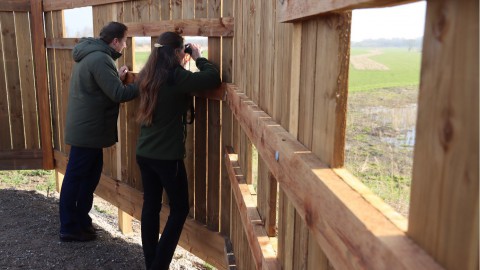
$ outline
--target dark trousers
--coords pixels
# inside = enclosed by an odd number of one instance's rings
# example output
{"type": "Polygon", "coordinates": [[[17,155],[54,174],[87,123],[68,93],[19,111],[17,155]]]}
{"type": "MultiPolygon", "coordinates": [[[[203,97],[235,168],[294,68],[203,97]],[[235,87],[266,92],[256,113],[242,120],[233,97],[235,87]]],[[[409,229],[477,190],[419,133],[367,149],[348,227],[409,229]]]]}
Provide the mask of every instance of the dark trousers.
{"type": "Polygon", "coordinates": [[[183,160],[177,160],[173,161],[165,160],[159,160],[142,157],[137,155],[137,162],[140,168],[144,192],[144,201],[142,210],[141,225],[141,231],[142,243],[145,259],[146,269],[168,269],[178,242],[187,216],[189,212],[188,182],[183,160]],[[162,195],[164,188],[169,198],[170,213],[159,241],[160,217],[160,212],[162,205],[162,195]]]}
{"type": "Polygon", "coordinates": [[[70,152],[69,159],[62,185],[60,196],[59,210],[60,214],[60,221],[61,225],[60,230],[61,233],[76,233],[84,228],[92,225],[92,220],[88,214],[92,207],[93,203],[93,193],[99,182],[102,170],[103,162],[103,153],[101,148],[97,149],[72,146],[70,152]]]}

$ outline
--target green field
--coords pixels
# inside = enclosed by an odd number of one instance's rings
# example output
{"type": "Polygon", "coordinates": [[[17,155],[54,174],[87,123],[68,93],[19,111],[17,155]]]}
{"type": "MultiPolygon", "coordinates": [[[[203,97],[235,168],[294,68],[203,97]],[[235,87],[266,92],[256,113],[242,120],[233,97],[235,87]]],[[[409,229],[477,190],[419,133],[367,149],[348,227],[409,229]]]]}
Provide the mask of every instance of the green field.
{"type": "MultiPolygon", "coordinates": [[[[417,51],[410,51],[406,48],[374,48],[380,50],[383,54],[370,57],[370,59],[385,65],[390,69],[388,70],[361,70],[355,69],[350,63],[349,84],[349,88],[350,92],[365,91],[384,88],[410,86],[417,86],[419,83],[420,74],[421,52],[417,51]]],[[[367,48],[351,48],[351,57],[358,55],[367,53],[373,49],[367,48]]]]}

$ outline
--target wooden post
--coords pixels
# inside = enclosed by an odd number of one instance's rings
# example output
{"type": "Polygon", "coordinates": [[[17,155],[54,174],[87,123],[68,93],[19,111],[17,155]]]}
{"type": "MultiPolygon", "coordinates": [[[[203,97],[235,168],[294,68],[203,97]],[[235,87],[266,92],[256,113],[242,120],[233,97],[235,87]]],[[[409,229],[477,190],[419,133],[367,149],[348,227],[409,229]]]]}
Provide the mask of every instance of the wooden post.
{"type": "Polygon", "coordinates": [[[479,150],[479,27],[479,2],[475,0],[456,1],[452,0],[428,1],[422,57],[422,65],[418,107],[417,133],[415,146],[408,234],[446,269],[478,269],[479,265],[479,150]]]}
{"type": "Polygon", "coordinates": [[[132,216],[118,208],[118,223],[120,231],[125,235],[127,235],[133,233],[133,229],[132,222],[133,219],[132,216]]]}
{"type": "Polygon", "coordinates": [[[31,30],[33,42],[33,55],[35,66],[35,76],[37,88],[40,127],[41,145],[43,152],[43,169],[54,169],[54,163],[52,141],[51,122],[51,118],[49,106],[49,97],[47,83],[46,49],[45,49],[43,13],[42,5],[42,1],[34,0],[30,0],[31,8],[31,30]]]}

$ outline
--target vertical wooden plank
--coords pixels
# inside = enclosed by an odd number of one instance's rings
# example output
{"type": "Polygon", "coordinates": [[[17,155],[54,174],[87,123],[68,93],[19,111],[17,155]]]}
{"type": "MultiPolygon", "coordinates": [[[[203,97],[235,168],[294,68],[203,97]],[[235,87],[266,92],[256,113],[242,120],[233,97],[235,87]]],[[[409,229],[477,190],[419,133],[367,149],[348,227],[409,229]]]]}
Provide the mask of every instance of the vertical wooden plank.
{"type": "MultiPolygon", "coordinates": [[[[93,6],[92,9],[94,34],[98,37],[101,30],[108,22],[114,20],[113,15],[113,11],[111,11],[111,5],[103,5],[99,6],[93,6]]],[[[114,146],[106,148],[102,148],[103,154],[103,166],[102,173],[108,176],[112,177],[112,165],[111,154],[114,149],[114,146]]]]}
{"type": "MultiPolygon", "coordinates": [[[[221,197],[220,206],[220,232],[226,235],[229,230],[230,224],[229,214],[231,198],[231,188],[224,162],[221,162],[221,166],[220,199],[221,197]]],[[[222,38],[222,81],[232,83],[233,71],[233,38],[229,37],[230,38],[222,38]]],[[[221,151],[222,149],[221,161],[224,157],[224,152],[225,146],[233,146],[232,134],[233,123],[232,114],[227,103],[223,101],[221,105],[222,117],[221,119],[222,123],[222,144],[221,151]]],[[[233,0],[224,0],[222,4],[222,14],[224,17],[229,16],[233,16],[233,0]]]]}
{"type": "MultiPolygon", "coordinates": [[[[187,126],[187,136],[185,144],[186,152],[185,164],[189,181],[189,200],[190,210],[189,214],[193,217],[195,212],[194,208],[195,198],[194,200],[195,192],[195,145],[194,141],[195,133],[195,120],[194,123],[187,126]]],[[[183,11],[183,19],[191,19],[195,18],[195,0],[185,0],[183,4],[189,7],[187,10],[186,7],[183,11]]],[[[191,96],[191,102],[194,102],[194,98],[191,96]]]]}
{"type": "Polygon", "coordinates": [[[183,0],[182,7],[182,18],[185,19],[190,18],[194,18],[195,12],[195,0],[183,0]]]}
{"type": "MultiPolygon", "coordinates": [[[[227,235],[230,227],[230,220],[229,216],[231,197],[231,186],[226,167],[224,162],[221,162],[221,186],[220,188],[221,192],[220,196],[221,200],[220,205],[220,210],[221,214],[220,221],[220,232],[227,235]]],[[[232,146],[232,123],[232,113],[227,104],[222,104],[222,155],[221,159],[225,159],[225,146],[232,146]]]]}
{"type": "Polygon", "coordinates": [[[330,269],[329,266],[328,260],[326,256],[321,249],[314,237],[309,237],[308,242],[308,254],[307,265],[305,269],[312,270],[330,269]]]}
{"type": "Polygon", "coordinates": [[[285,76],[285,74],[291,74],[291,61],[292,49],[291,39],[293,31],[293,24],[275,23],[275,61],[274,66],[275,70],[274,77],[274,82],[273,101],[274,105],[272,111],[272,118],[284,127],[288,127],[290,113],[289,109],[290,83],[290,76],[285,76]]]}
{"type": "MultiPolygon", "coordinates": [[[[57,98],[58,120],[59,147],[60,151],[68,155],[64,139],[65,115],[66,109],[67,104],[62,101],[66,98],[63,98],[62,77],[62,69],[61,50],[55,50],[55,77],[57,98]]],[[[54,38],[61,38],[65,37],[65,27],[63,13],[62,11],[52,11],[52,30],[54,38]]]]}
{"type": "MultiPolygon", "coordinates": [[[[7,87],[6,83],[5,76],[0,76],[0,150],[12,149],[11,141],[10,126],[10,121],[8,107],[7,91],[7,87]]],[[[0,74],[5,74],[6,72],[4,65],[4,57],[3,35],[0,35],[0,74]]],[[[2,21],[0,21],[0,29],[3,33],[2,21]]]]}
{"type": "Polygon", "coordinates": [[[146,22],[150,21],[150,11],[149,6],[150,8],[149,2],[151,1],[147,0],[137,0],[131,2],[132,8],[133,23],[134,22],[146,22]]]}
{"type": "MultiPolygon", "coordinates": [[[[207,100],[208,120],[208,159],[207,200],[207,226],[214,230],[218,230],[219,226],[220,198],[220,158],[221,152],[220,148],[221,136],[221,117],[220,102],[217,100],[207,100]]],[[[220,68],[222,63],[221,56],[221,38],[211,37],[208,40],[208,54],[209,60],[220,68]]],[[[221,17],[221,0],[208,0],[208,18],[217,18],[221,17]]]]}
{"type": "Polygon", "coordinates": [[[137,0],[132,2],[133,8],[134,21],[137,22],[146,22],[150,21],[150,0],[137,0]]]}
{"type": "MultiPolygon", "coordinates": [[[[118,141],[115,145],[115,164],[116,169],[113,173],[113,178],[121,181],[125,178],[124,173],[127,170],[124,166],[126,158],[126,111],[125,104],[121,103],[119,107],[119,112],[117,124],[117,129],[118,141]]],[[[116,21],[123,22],[125,21],[125,15],[124,3],[116,3],[116,21]]],[[[120,66],[126,65],[125,57],[120,57],[117,61],[117,65],[120,66]]],[[[133,67],[129,67],[129,71],[130,69],[133,67]]]]}
{"type": "MultiPolygon", "coordinates": [[[[25,133],[25,145],[26,149],[36,149],[40,148],[39,135],[39,130],[37,110],[37,103],[35,91],[32,48],[32,42],[30,36],[31,30],[30,32],[29,18],[28,13],[15,12],[15,29],[16,33],[21,33],[26,32],[29,34],[24,34],[16,35],[18,55],[20,80],[22,99],[22,103],[25,133]]],[[[48,80],[45,76],[44,81],[48,80]]]]}
{"type": "Polygon", "coordinates": [[[261,157],[259,155],[259,174],[257,192],[257,198],[258,210],[261,217],[265,225],[265,229],[269,237],[275,237],[277,232],[276,228],[277,196],[277,182],[272,173],[268,171],[268,167],[261,157]]]}
{"type": "Polygon", "coordinates": [[[273,8],[276,0],[268,0],[266,1],[261,1],[261,12],[256,11],[260,14],[260,34],[259,51],[261,52],[259,55],[259,64],[261,71],[259,86],[260,91],[258,104],[267,114],[271,115],[272,111],[272,106],[271,93],[273,90],[274,59],[275,51],[275,44],[274,40],[275,30],[274,26],[276,19],[274,16],[273,8]]]}
{"type": "Polygon", "coordinates": [[[182,10],[183,0],[171,0],[172,10],[172,18],[174,19],[178,19],[182,18],[182,10]]]}
{"type": "MultiPolygon", "coordinates": [[[[317,19],[312,19],[302,23],[301,45],[300,68],[299,100],[298,121],[298,140],[304,144],[309,149],[311,150],[314,119],[314,101],[315,79],[315,61],[317,42],[316,34],[317,32],[317,19]]],[[[319,119],[315,119],[315,121],[322,121],[319,119]]],[[[293,114],[290,118],[295,117],[293,114]]],[[[292,119],[289,123],[293,123],[292,119]]]]}
{"type": "MultiPolygon", "coordinates": [[[[56,83],[55,56],[55,49],[47,49],[47,57],[48,79],[48,87],[50,96],[50,100],[52,123],[53,149],[60,150],[59,125],[59,120],[58,111],[59,113],[58,104],[58,99],[56,83]]],[[[54,38],[53,27],[53,17],[52,12],[44,12],[45,24],[45,34],[46,38],[54,38]]]]}
{"type": "MultiPolygon", "coordinates": [[[[207,161],[208,155],[207,148],[207,131],[208,133],[207,124],[207,101],[203,98],[195,98],[195,117],[196,115],[195,123],[195,171],[195,219],[207,225],[207,161]]],[[[208,8],[205,1],[196,1],[195,18],[206,18],[208,13],[208,8]]],[[[176,3],[177,7],[181,2],[180,3],[176,3]]],[[[171,13],[175,15],[175,12],[171,13]]]]}
{"type": "Polygon", "coordinates": [[[349,42],[350,38],[351,18],[351,11],[346,13],[336,14],[325,16],[318,20],[318,31],[315,36],[317,37],[315,80],[314,114],[313,133],[313,141],[312,150],[321,160],[332,167],[339,167],[343,165],[344,154],[346,119],[348,80],[349,55],[350,49],[349,42]],[[325,68],[325,63],[328,63],[328,68],[325,68]]]}
{"type": "Polygon", "coordinates": [[[162,20],[169,20],[171,17],[171,1],[169,0],[154,0],[160,2],[160,15],[162,20]]]}
{"type": "Polygon", "coordinates": [[[6,85],[8,96],[9,114],[10,118],[11,138],[13,149],[25,149],[25,140],[22,107],[22,100],[20,83],[20,79],[18,71],[17,46],[13,12],[0,12],[0,19],[2,23],[2,39],[3,43],[6,85]]]}
{"type": "Polygon", "coordinates": [[[294,23],[292,37],[292,54],[291,58],[292,60],[291,64],[292,68],[290,86],[291,91],[290,94],[290,113],[291,115],[289,119],[289,132],[293,135],[298,138],[299,122],[300,92],[301,72],[302,60],[302,42],[303,22],[294,23]]]}
{"type": "Polygon", "coordinates": [[[252,40],[249,41],[252,45],[252,56],[253,62],[251,62],[252,66],[248,69],[253,72],[252,77],[252,85],[251,85],[253,92],[252,96],[252,100],[257,104],[259,104],[260,96],[260,91],[264,91],[260,87],[260,77],[264,76],[263,71],[266,70],[264,66],[260,66],[260,56],[263,52],[260,46],[262,37],[260,32],[262,20],[262,6],[261,1],[265,0],[253,0],[251,4],[250,11],[252,14],[252,20],[253,24],[252,33],[252,40]]]}
{"type": "Polygon", "coordinates": [[[49,98],[47,84],[47,69],[45,55],[46,54],[44,42],[44,26],[42,6],[40,2],[32,0],[31,3],[31,18],[30,18],[32,33],[32,43],[37,45],[33,49],[33,54],[35,66],[35,74],[39,112],[41,146],[43,150],[43,169],[53,169],[54,167],[53,149],[52,144],[51,121],[49,106],[49,98]]]}
{"type": "Polygon", "coordinates": [[[479,49],[479,4],[477,0],[461,1],[444,0],[428,2],[423,46],[421,78],[418,108],[417,132],[415,146],[408,234],[436,260],[447,269],[478,269],[479,265],[479,206],[478,202],[479,194],[479,109],[478,105],[479,95],[479,49]]]}
{"type": "Polygon", "coordinates": [[[295,210],[295,229],[294,246],[292,247],[294,251],[293,256],[293,269],[307,269],[307,259],[309,254],[308,245],[308,239],[314,237],[309,237],[308,227],[306,225],[303,221],[299,214],[295,210]]]}

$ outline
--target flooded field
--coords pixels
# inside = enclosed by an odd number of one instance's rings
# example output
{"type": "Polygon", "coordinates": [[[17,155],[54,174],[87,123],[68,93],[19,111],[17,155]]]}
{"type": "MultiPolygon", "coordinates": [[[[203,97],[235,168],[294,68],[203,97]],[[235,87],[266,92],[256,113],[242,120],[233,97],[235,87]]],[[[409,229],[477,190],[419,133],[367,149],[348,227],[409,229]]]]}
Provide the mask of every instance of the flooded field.
{"type": "Polygon", "coordinates": [[[345,167],[355,175],[376,194],[402,214],[408,216],[409,195],[410,191],[413,157],[413,148],[415,141],[415,127],[416,121],[418,88],[413,86],[408,88],[397,88],[381,89],[364,92],[354,92],[349,94],[348,101],[346,148],[346,156],[345,167]]]}

